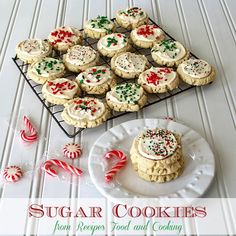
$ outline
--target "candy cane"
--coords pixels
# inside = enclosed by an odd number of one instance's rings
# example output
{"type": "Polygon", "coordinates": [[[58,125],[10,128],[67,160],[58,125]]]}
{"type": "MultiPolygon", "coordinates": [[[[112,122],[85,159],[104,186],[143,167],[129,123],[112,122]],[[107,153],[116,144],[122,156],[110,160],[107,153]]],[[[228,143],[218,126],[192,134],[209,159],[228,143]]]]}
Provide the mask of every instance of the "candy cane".
{"type": "Polygon", "coordinates": [[[113,157],[117,157],[119,160],[119,162],[114,166],[113,166],[111,170],[105,173],[105,178],[106,182],[110,182],[113,178],[114,175],[121,169],[126,165],[126,160],[127,158],[123,152],[118,150],[112,150],[108,152],[107,152],[104,157],[107,159],[109,159],[113,157]]]}
{"type": "Polygon", "coordinates": [[[25,125],[28,129],[30,133],[31,134],[27,135],[25,130],[22,130],[20,131],[21,139],[26,142],[34,142],[37,138],[37,133],[33,126],[32,125],[29,119],[25,116],[24,115],[24,119],[23,117],[25,125]]]}
{"type": "Polygon", "coordinates": [[[83,174],[82,170],[66,163],[66,162],[55,159],[50,159],[52,160],[48,160],[45,162],[44,163],[41,168],[43,170],[48,174],[54,177],[57,176],[57,172],[53,169],[52,170],[52,165],[54,165],[62,168],[66,170],[67,171],[71,172],[73,174],[78,175],[78,176],[83,174]]]}

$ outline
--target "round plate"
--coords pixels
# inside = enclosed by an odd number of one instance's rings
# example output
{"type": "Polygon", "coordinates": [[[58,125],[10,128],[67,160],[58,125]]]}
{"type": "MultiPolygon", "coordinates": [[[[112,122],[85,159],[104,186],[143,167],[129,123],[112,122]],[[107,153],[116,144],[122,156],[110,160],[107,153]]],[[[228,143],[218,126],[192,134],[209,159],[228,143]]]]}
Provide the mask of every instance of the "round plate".
{"type": "Polygon", "coordinates": [[[133,198],[137,197],[152,198],[194,198],[202,196],[213,180],[215,172],[215,162],[213,153],[205,139],[192,129],[180,123],[164,119],[138,119],[123,123],[110,129],[97,139],[90,153],[89,160],[89,170],[92,181],[101,193],[105,196],[114,201],[120,198],[133,198]],[[115,164],[116,158],[113,158],[113,163],[107,161],[104,157],[105,153],[113,149],[123,150],[129,158],[129,153],[134,137],[146,129],[159,128],[164,128],[182,135],[182,142],[183,152],[185,159],[185,165],[184,170],[181,176],[174,180],[169,182],[160,184],[158,183],[146,181],[140,178],[133,168],[130,159],[128,158],[128,163],[122,170],[118,172],[111,183],[106,183],[104,178],[105,172],[111,168],[115,164]]]}

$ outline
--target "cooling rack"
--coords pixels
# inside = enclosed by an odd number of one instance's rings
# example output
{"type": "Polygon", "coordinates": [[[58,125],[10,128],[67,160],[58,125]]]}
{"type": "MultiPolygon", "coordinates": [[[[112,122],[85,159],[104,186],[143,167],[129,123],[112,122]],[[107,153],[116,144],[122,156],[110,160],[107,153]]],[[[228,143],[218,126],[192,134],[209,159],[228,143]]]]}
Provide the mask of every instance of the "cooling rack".
{"type": "MultiPolygon", "coordinates": [[[[47,110],[58,125],[64,132],[68,137],[73,138],[83,130],[83,128],[74,128],[64,122],[61,117],[61,113],[64,108],[62,105],[56,105],[48,103],[43,97],[42,91],[42,85],[36,83],[27,76],[28,64],[22,61],[16,56],[12,58],[15,64],[19,70],[22,76],[43,105],[47,110]]],[[[146,105],[142,109],[177,95],[195,87],[182,82],[177,88],[171,91],[161,94],[152,94],[148,95],[148,100],[146,105]]],[[[151,56],[151,49],[146,49],[140,48],[132,44],[132,50],[130,51],[140,54],[145,55],[152,66],[159,66],[153,60],[151,56]]],[[[92,47],[93,49],[97,50],[97,44],[98,40],[85,37],[83,40],[83,45],[92,47]]],[[[123,116],[131,112],[121,112],[111,111],[111,117],[106,121],[113,119],[123,116]]],[[[100,56],[100,59],[98,65],[105,65],[110,67],[110,59],[106,57],[100,56]]],[[[176,40],[150,18],[149,19],[149,24],[153,24],[161,28],[165,33],[168,39],[169,38],[176,40]]],[[[116,32],[124,33],[129,36],[130,30],[117,26],[116,32]]],[[[69,79],[75,78],[77,74],[68,72],[62,77],[66,77],[69,79]]],[[[61,58],[61,55],[54,51],[52,56],[55,58],[61,58]]],[[[105,98],[105,95],[92,95],[92,97],[103,99],[105,98]]],[[[126,82],[128,80],[118,77],[118,83],[126,82]]],[[[197,58],[194,54],[190,53],[192,58],[197,58]]],[[[136,81],[128,79],[129,82],[136,81]]],[[[114,21],[116,19],[111,19],[114,21]]],[[[83,31],[83,29],[80,30],[83,31]]]]}

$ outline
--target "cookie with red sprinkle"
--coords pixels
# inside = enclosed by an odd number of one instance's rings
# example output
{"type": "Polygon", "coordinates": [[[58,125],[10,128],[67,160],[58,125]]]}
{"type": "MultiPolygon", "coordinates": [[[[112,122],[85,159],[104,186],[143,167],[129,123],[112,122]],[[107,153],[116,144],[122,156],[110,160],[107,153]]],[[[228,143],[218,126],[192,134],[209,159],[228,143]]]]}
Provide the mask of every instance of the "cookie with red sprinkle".
{"type": "Polygon", "coordinates": [[[149,24],[140,26],[139,27],[132,30],[130,36],[134,44],[142,48],[151,48],[153,47],[155,43],[159,42],[165,38],[165,35],[163,31],[158,26],[154,25],[147,25],[149,24]]]}
{"type": "Polygon", "coordinates": [[[51,43],[54,49],[55,49],[62,52],[66,52],[69,48],[75,45],[83,43],[82,42],[82,35],[79,29],[78,29],[74,27],[62,26],[63,27],[59,27],[50,32],[48,39],[51,43]]]}
{"type": "Polygon", "coordinates": [[[172,68],[164,67],[152,67],[139,75],[138,83],[149,93],[162,93],[173,90],[174,89],[178,86],[179,82],[179,78],[177,73],[172,68]]]}

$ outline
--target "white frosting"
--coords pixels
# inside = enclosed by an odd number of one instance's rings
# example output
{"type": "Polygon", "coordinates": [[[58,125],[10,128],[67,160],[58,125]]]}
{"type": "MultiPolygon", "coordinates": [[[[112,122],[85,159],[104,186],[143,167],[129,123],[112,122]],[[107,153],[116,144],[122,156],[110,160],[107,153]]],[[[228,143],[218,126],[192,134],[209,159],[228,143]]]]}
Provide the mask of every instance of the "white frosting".
{"type": "Polygon", "coordinates": [[[37,57],[44,57],[48,55],[51,51],[51,47],[49,43],[45,40],[37,39],[28,39],[21,42],[17,45],[17,50],[21,55],[21,56],[30,58],[37,57]]]}
{"type": "Polygon", "coordinates": [[[170,83],[175,80],[176,76],[176,72],[171,68],[163,67],[151,67],[151,68],[143,72],[139,77],[139,81],[143,84],[154,87],[159,86],[164,86],[170,83]]]}
{"type": "Polygon", "coordinates": [[[68,113],[68,115],[74,119],[79,120],[91,120],[89,121],[95,120],[103,115],[105,111],[105,107],[103,103],[99,100],[98,99],[85,97],[86,98],[81,98],[75,99],[69,102],[69,103],[66,107],[66,109],[68,113]]]}
{"type": "Polygon", "coordinates": [[[85,26],[85,28],[87,28],[94,31],[101,32],[111,33],[113,28],[114,28],[114,23],[106,17],[104,16],[98,16],[97,18],[89,20],[85,26]]]}
{"type": "Polygon", "coordinates": [[[154,129],[152,130],[150,129],[145,131],[139,136],[137,140],[138,144],[138,152],[144,157],[154,160],[160,160],[164,159],[173,155],[178,146],[177,140],[176,140],[175,136],[171,132],[164,129],[154,129]]]}
{"type": "Polygon", "coordinates": [[[115,66],[120,70],[127,72],[142,72],[146,69],[145,68],[147,61],[146,57],[143,55],[138,55],[134,53],[126,52],[127,53],[123,53],[118,56],[115,61],[115,66]]]}
{"type": "Polygon", "coordinates": [[[47,77],[55,75],[62,73],[65,69],[63,62],[59,60],[52,58],[47,57],[42,59],[41,60],[34,63],[30,66],[31,71],[35,73],[36,75],[44,77],[47,77]]]}
{"type": "Polygon", "coordinates": [[[91,67],[82,72],[77,76],[76,80],[78,84],[85,84],[89,86],[97,86],[105,83],[109,80],[112,79],[112,73],[110,68],[103,66],[94,66],[96,67],[91,67]]]}
{"type": "Polygon", "coordinates": [[[69,99],[67,100],[72,99],[77,92],[78,90],[78,84],[74,81],[64,78],[59,78],[61,79],[57,79],[50,81],[46,82],[44,85],[43,92],[50,95],[56,98],[69,99]]]}
{"type": "Polygon", "coordinates": [[[97,45],[98,49],[102,49],[105,48],[107,52],[108,51],[119,50],[127,46],[128,42],[127,38],[124,34],[118,33],[114,33],[107,35],[103,37],[99,40],[97,45]]]}
{"type": "Polygon", "coordinates": [[[147,15],[141,8],[133,7],[134,8],[129,8],[125,10],[122,10],[118,11],[117,16],[118,17],[123,21],[129,23],[136,23],[146,18],[147,16],[147,15]]]}
{"type": "Polygon", "coordinates": [[[154,25],[144,25],[137,28],[132,31],[135,38],[142,41],[151,42],[159,41],[163,39],[164,37],[164,33],[161,29],[154,25]]]}
{"type": "Polygon", "coordinates": [[[133,83],[123,83],[125,84],[120,84],[112,88],[110,92],[108,92],[106,98],[111,101],[117,103],[121,103],[136,104],[138,100],[142,97],[143,93],[143,89],[140,85],[133,83]]]}
{"type": "Polygon", "coordinates": [[[63,56],[65,57],[64,59],[69,63],[74,65],[81,66],[89,63],[95,60],[97,56],[97,52],[93,49],[91,47],[85,46],[76,45],[72,47],[68,50],[68,52],[63,56]]]}
{"type": "Polygon", "coordinates": [[[152,49],[152,54],[155,54],[164,61],[170,62],[172,61],[176,61],[181,59],[186,55],[186,51],[182,44],[176,41],[175,41],[168,39],[169,40],[164,40],[156,44],[155,45],[152,49]]]}
{"type": "Polygon", "coordinates": [[[79,29],[72,27],[59,27],[51,32],[48,37],[48,39],[52,44],[53,45],[57,44],[59,46],[71,46],[75,45],[79,43],[82,37],[82,35],[79,29]]]}
{"type": "Polygon", "coordinates": [[[203,78],[207,76],[211,73],[211,66],[206,61],[198,59],[189,59],[181,64],[182,69],[184,72],[192,77],[197,78],[203,78]]]}

